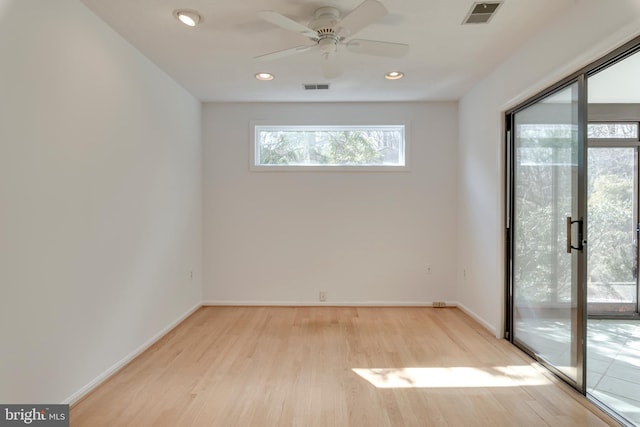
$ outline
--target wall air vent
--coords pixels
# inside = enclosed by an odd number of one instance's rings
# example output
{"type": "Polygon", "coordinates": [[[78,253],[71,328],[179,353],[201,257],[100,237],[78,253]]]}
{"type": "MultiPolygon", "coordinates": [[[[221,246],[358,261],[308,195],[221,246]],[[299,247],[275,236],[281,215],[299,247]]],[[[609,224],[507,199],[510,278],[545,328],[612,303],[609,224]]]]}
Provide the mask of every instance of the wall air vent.
{"type": "Polygon", "coordinates": [[[467,24],[488,23],[502,3],[503,2],[475,2],[472,6],[469,12],[465,18],[462,24],[467,24]]]}
{"type": "Polygon", "coordinates": [[[329,84],[325,83],[321,83],[317,84],[303,84],[304,89],[307,90],[328,90],[329,88],[329,84]]]}

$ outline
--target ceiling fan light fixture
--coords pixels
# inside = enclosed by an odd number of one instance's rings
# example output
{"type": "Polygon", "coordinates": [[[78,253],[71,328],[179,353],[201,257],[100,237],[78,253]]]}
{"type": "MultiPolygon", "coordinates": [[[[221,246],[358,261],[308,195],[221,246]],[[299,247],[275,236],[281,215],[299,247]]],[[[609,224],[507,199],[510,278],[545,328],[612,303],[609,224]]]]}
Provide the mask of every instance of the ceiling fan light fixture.
{"type": "Polygon", "coordinates": [[[396,80],[400,79],[404,77],[404,73],[399,71],[390,71],[385,74],[385,79],[390,80],[396,80]]]}
{"type": "Polygon", "coordinates": [[[193,10],[184,9],[180,9],[173,12],[174,17],[184,24],[191,27],[195,27],[200,21],[201,17],[197,11],[193,10]]]}
{"type": "Polygon", "coordinates": [[[269,81],[274,79],[275,77],[273,74],[265,72],[260,72],[255,75],[255,78],[262,81],[269,81]]]}
{"type": "Polygon", "coordinates": [[[330,36],[325,38],[318,40],[318,44],[319,48],[322,53],[333,53],[337,51],[337,44],[338,40],[335,38],[330,36]]]}

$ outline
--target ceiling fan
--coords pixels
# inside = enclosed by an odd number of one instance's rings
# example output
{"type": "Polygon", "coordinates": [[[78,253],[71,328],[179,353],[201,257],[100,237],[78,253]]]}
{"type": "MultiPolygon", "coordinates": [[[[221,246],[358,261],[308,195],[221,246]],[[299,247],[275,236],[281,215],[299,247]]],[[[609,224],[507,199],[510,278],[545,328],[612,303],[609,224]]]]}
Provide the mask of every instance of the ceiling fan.
{"type": "Polygon", "coordinates": [[[257,60],[272,60],[311,50],[319,50],[321,54],[321,59],[323,75],[327,78],[334,78],[341,74],[340,64],[337,60],[338,46],[344,45],[349,52],[394,58],[401,57],[407,54],[410,47],[406,44],[352,38],[361,30],[385,16],[388,12],[384,6],[377,0],[366,0],[341,19],[339,10],[333,7],[322,7],[316,10],[310,23],[306,26],[291,19],[275,11],[262,11],[258,13],[260,18],[286,30],[301,34],[309,38],[314,44],[302,45],[254,57],[257,60]]]}

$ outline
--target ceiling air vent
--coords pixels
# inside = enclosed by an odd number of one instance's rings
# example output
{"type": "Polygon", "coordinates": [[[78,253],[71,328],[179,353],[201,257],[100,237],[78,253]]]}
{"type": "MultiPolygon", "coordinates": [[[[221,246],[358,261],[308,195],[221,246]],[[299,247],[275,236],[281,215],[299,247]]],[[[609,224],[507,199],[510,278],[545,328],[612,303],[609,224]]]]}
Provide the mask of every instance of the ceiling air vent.
{"type": "Polygon", "coordinates": [[[303,84],[304,89],[307,90],[328,90],[329,88],[329,84],[325,83],[322,83],[318,84],[303,84]]]}
{"type": "Polygon", "coordinates": [[[475,2],[472,6],[469,12],[465,18],[462,24],[467,24],[488,23],[491,18],[492,18],[502,2],[475,2]]]}

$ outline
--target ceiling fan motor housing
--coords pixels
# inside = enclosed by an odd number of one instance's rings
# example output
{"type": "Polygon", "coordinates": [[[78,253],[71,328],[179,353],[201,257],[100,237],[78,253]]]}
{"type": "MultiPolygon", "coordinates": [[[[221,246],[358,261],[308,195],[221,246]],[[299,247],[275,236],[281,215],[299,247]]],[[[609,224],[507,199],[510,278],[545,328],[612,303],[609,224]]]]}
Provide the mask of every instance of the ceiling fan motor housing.
{"type": "Polygon", "coordinates": [[[323,7],[316,10],[314,14],[314,19],[309,23],[309,27],[318,33],[318,42],[321,52],[326,53],[331,53],[336,51],[339,38],[333,29],[339,21],[340,12],[335,8],[329,7],[323,7]]]}

